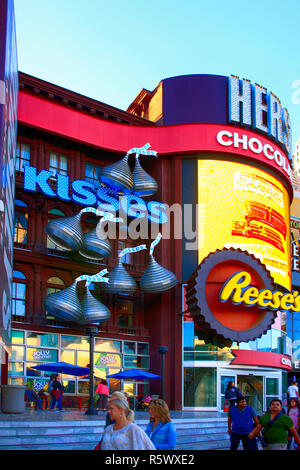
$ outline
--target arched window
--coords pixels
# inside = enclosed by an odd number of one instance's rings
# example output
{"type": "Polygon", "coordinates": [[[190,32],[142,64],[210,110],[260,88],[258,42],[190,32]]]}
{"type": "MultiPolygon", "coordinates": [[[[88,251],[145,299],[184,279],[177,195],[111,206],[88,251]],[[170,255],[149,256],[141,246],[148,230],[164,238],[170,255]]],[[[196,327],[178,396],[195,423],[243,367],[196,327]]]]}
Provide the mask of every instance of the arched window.
{"type": "Polygon", "coordinates": [[[26,316],[26,277],[21,271],[13,270],[13,278],[12,301],[12,315],[21,316],[26,316]]]}
{"type": "MultiPolygon", "coordinates": [[[[49,210],[48,215],[48,222],[54,219],[62,217],[65,217],[65,213],[61,210],[57,208],[52,208],[54,209],[49,210]]],[[[60,250],[62,249],[58,246],[51,240],[47,237],[47,248],[54,250],[62,251],[60,250]]]]}
{"type": "Polygon", "coordinates": [[[29,218],[28,213],[27,204],[20,200],[15,201],[14,224],[14,243],[18,243],[28,245],[28,220],[29,218]]]}
{"type": "MultiPolygon", "coordinates": [[[[47,280],[46,291],[47,295],[60,291],[65,285],[64,281],[61,278],[57,277],[52,277],[47,280]]],[[[50,320],[54,320],[56,318],[55,317],[51,315],[46,311],[46,318],[50,320]]]]}
{"type": "Polygon", "coordinates": [[[49,212],[49,214],[54,215],[61,216],[65,216],[65,214],[62,210],[55,208],[53,210],[52,208],[49,212]]]}

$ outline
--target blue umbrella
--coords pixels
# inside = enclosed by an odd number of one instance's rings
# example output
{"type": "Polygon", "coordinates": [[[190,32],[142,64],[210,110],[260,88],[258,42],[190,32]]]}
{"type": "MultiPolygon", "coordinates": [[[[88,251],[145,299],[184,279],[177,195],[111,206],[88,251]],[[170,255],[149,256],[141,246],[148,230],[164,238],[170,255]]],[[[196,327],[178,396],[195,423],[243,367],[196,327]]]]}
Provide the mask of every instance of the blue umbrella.
{"type": "Polygon", "coordinates": [[[63,373],[68,375],[81,376],[87,375],[90,373],[90,369],[86,367],[82,367],[63,362],[57,362],[55,363],[46,363],[31,367],[33,368],[33,369],[52,372],[63,373]]]}
{"type": "Polygon", "coordinates": [[[107,378],[124,379],[134,379],[138,380],[149,379],[158,379],[162,377],[159,375],[137,369],[131,369],[125,371],[110,375],[107,376],[107,378]]]}

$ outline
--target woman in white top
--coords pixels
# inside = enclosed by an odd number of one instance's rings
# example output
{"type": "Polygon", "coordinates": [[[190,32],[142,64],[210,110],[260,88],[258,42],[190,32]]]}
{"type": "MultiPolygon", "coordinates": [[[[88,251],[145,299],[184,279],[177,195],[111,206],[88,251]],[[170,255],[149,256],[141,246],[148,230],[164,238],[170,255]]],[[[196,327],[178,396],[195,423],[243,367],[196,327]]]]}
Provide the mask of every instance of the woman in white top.
{"type": "Polygon", "coordinates": [[[127,400],[109,400],[108,410],[111,419],[115,421],[115,423],[108,426],[104,432],[101,444],[101,450],[154,450],[155,446],[143,430],[133,422],[133,411],[129,409],[127,400]]]}

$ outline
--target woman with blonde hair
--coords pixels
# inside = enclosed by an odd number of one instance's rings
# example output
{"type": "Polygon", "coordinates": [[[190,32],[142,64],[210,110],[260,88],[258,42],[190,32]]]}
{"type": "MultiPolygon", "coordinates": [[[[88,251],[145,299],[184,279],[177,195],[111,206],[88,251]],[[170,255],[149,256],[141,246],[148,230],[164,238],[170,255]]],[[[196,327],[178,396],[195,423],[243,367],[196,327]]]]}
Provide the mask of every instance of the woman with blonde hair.
{"type": "Polygon", "coordinates": [[[107,427],[104,432],[101,443],[101,450],[154,450],[155,446],[154,445],[143,430],[133,422],[133,418],[134,414],[132,410],[130,410],[127,399],[110,399],[108,407],[108,411],[111,419],[115,422],[107,427]]]}
{"type": "MultiPolygon", "coordinates": [[[[116,391],[114,392],[113,392],[110,398],[110,400],[113,400],[118,399],[128,401],[127,393],[125,392],[116,391]]],[[[106,421],[105,428],[111,424],[114,424],[114,421],[110,418],[110,414],[108,412],[106,416],[106,421]]],[[[133,422],[134,420],[134,414],[133,412],[131,417],[128,418],[133,422]]]]}
{"type": "Polygon", "coordinates": [[[155,399],[150,402],[148,411],[150,416],[150,421],[147,426],[145,431],[146,433],[154,444],[157,450],[170,450],[175,449],[176,443],[176,432],[174,427],[171,421],[168,405],[164,400],[160,399],[155,399]]]}

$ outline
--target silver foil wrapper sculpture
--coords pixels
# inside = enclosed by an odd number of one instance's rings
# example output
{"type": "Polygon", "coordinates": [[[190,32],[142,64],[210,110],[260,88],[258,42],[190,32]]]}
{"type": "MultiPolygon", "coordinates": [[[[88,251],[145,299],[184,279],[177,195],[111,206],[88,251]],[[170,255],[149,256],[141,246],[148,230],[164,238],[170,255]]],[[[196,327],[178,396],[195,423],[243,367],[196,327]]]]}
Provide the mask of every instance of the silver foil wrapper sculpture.
{"type": "Polygon", "coordinates": [[[77,294],[77,283],[75,280],[72,285],[55,293],[49,294],[44,298],[43,303],[44,307],[48,313],[54,316],[59,320],[76,322],[81,318],[82,314],[81,306],[77,294]]]}
{"type": "Polygon", "coordinates": [[[117,264],[107,276],[108,276],[109,281],[104,287],[105,290],[111,293],[114,293],[131,295],[135,293],[138,287],[136,282],[132,276],[128,273],[120,258],[117,263],[117,264]]]}
{"type": "Polygon", "coordinates": [[[80,221],[81,217],[81,213],[78,213],[77,215],[69,217],[65,217],[57,219],[54,219],[48,222],[45,229],[46,233],[50,240],[61,248],[68,251],[75,251],[79,250],[82,246],[83,240],[83,234],[81,225],[80,221]]]}
{"type": "Polygon", "coordinates": [[[116,188],[120,189],[122,191],[128,191],[132,190],[133,184],[133,177],[128,163],[128,159],[129,155],[127,153],[122,159],[110,165],[104,167],[99,170],[98,177],[101,183],[116,188]]]}
{"type": "Polygon", "coordinates": [[[139,285],[141,290],[148,293],[156,293],[163,292],[172,288],[177,284],[176,276],[172,272],[163,267],[158,263],[156,261],[152,255],[150,255],[149,263],[145,272],[141,278],[139,285]]]}
{"type": "Polygon", "coordinates": [[[109,239],[100,239],[98,236],[98,226],[95,228],[88,232],[83,235],[83,242],[82,247],[79,251],[80,254],[86,258],[97,260],[101,260],[111,255],[112,249],[109,239]]]}
{"type": "Polygon", "coordinates": [[[166,291],[172,288],[176,285],[177,281],[176,277],[173,273],[156,262],[153,256],[153,252],[154,248],[160,241],[162,237],[161,233],[159,233],[155,240],[151,243],[150,252],[150,256],[148,265],[146,270],[140,280],[140,289],[148,293],[157,293],[166,291]]]}
{"type": "Polygon", "coordinates": [[[107,307],[94,297],[94,295],[90,291],[87,287],[81,304],[82,310],[82,315],[78,321],[79,324],[98,324],[108,320],[110,317],[110,311],[107,307]]]}
{"type": "Polygon", "coordinates": [[[140,196],[149,196],[153,195],[157,192],[158,186],[156,182],[140,165],[138,156],[136,156],[136,160],[135,167],[133,173],[133,182],[134,180],[133,191],[134,193],[140,196]]]}

